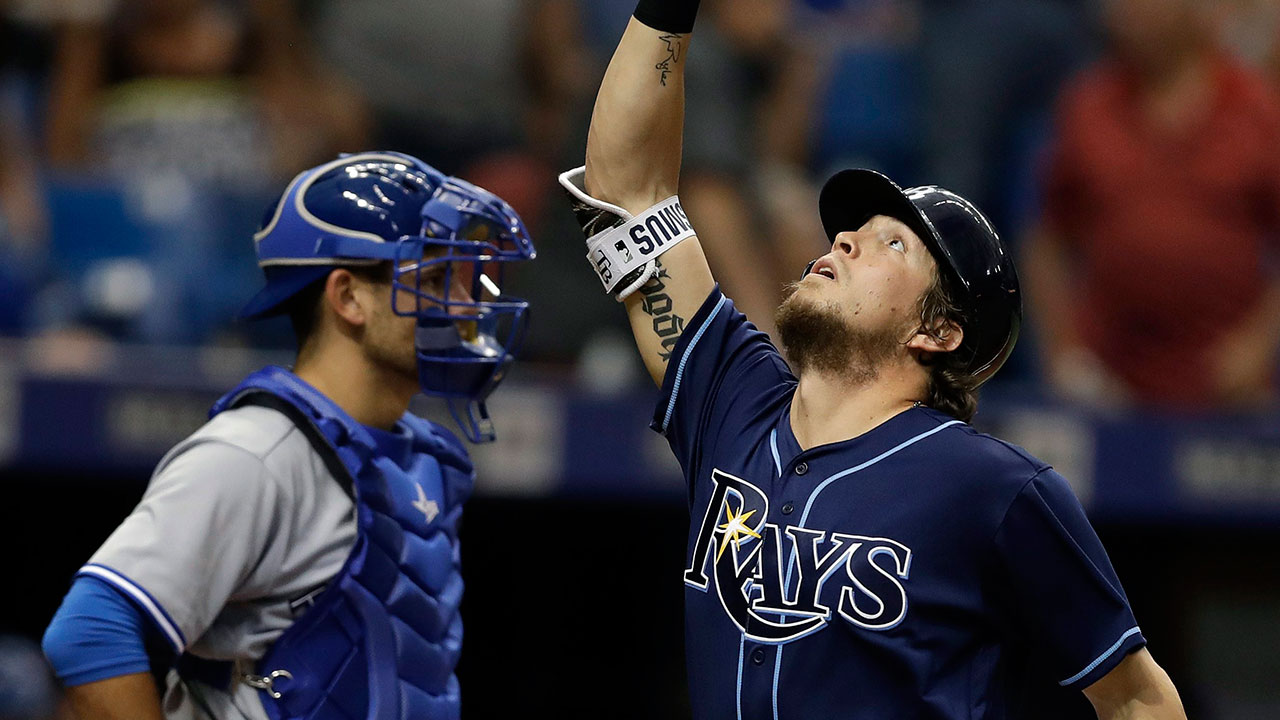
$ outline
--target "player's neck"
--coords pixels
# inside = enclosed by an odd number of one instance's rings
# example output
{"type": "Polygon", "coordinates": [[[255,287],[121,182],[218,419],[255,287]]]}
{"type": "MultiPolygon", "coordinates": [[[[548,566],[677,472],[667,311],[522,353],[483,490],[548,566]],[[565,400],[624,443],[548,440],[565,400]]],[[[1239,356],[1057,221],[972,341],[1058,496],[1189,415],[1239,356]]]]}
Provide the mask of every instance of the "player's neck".
{"type": "Polygon", "coordinates": [[[792,402],[790,417],[791,430],[802,449],[843,441],[862,435],[903,411],[912,407],[921,393],[918,378],[900,368],[886,368],[874,379],[851,387],[847,378],[824,373],[808,372],[802,375],[792,402]]]}
{"type": "Polygon", "coordinates": [[[366,426],[391,429],[404,413],[417,389],[416,383],[408,383],[406,379],[386,377],[390,371],[369,361],[358,353],[357,348],[330,348],[312,354],[299,362],[294,371],[299,377],[327,396],[355,420],[366,426]]]}

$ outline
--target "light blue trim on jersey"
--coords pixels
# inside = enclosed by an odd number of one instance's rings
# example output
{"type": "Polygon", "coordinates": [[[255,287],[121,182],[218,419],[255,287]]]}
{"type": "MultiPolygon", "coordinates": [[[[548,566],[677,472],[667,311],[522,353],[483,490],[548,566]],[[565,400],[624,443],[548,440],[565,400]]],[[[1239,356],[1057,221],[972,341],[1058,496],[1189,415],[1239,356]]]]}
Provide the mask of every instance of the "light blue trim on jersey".
{"type": "MultiPolygon", "coordinates": [[[[828,486],[835,481],[869,467],[898,452],[949,427],[964,424],[959,420],[952,420],[911,438],[863,463],[835,474],[825,480],[811,493],[799,523],[799,527],[804,527],[813,504],[819,494],[828,486]]],[[[794,561],[794,551],[791,557],[794,561]]],[[[790,573],[790,565],[789,564],[788,577],[790,573]]]]}
{"type": "Polygon", "coordinates": [[[77,575],[89,575],[100,579],[110,584],[130,597],[142,607],[153,620],[169,641],[179,655],[185,651],[186,642],[181,630],[155,598],[138,584],[112,568],[98,564],[87,564],[78,571],[77,575]]]}
{"type": "Polygon", "coordinates": [[[1136,626],[1124,632],[1121,636],[1113,645],[1077,674],[1059,682],[1059,686],[1067,686],[1079,680],[1095,669],[1099,665],[1117,651],[1128,638],[1140,632],[1140,628],[1136,626]]]}
{"type": "Polygon", "coordinates": [[[770,438],[770,445],[772,456],[779,478],[781,477],[782,472],[779,455],[776,442],[777,436],[777,429],[775,428],[771,431],[770,438]]]}
{"type": "MultiPolygon", "coordinates": [[[[834,481],[860,471],[877,463],[916,443],[929,437],[949,427],[964,424],[959,420],[952,420],[913,437],[869,460],[830,476],[816,487],[809,497],[797,527],[804,527],[813,504],[819,494],[834,481]]],[[[779,683],[780,665],[785,644],[778,644],[772,695],[774,720],[778,720],[777,702],[779,683]]],[[[790,579],[795,562],[795,551],[794,546],[790,553],[784,583],[784,598],[789,596],[790,579]]]]}
{"type": "Polygon", "coordinates": [[[775,659],[775,666],[773,678],[772,707],[772,714],[773,720],[779,720],[778,699],[778,695],[777,690],[779,682],[783,645],[779,644],[777,647],[777,651],[775,659]]]}
{"type": "Polygon", "coordinates": [[[745,648],[745,633],[740,636],[740,639],[736,692],[736,712],[737,720],[742,720],[741,694],[742,688],[743,665],[745,648]]]}
{"type": "MultiPolygon", "coordinates": [[[[779,478],[781,478],[782,472],[779,454],[777,447],[777,427],[770,431],[770,446],[772,455],[779,478]]],[[[777,688],[780,671],[781,657],[781,646],[778,647],[779,651],[775,657],[775,665],[773,681],[773,686],[777,688]]],[[[774,720],[778,720],[778,711],[777,694],[773,692],[772,702],[773,716],[774,720]]],[[[781,622],[785,621],[785,615],[780,613],[779,620],[781,622]]]]}
{"type": "MultiPolygon", "coordinates": [[[[817,486],[809,497],[797,527],[804,527],[814,502],[819,494],[832,482],[869,467],[917,442],[927,438],[951,426],[963,424],[961,420],[952,420],[911,438],[871,459],[853,467],[832,475],[817,486]]],[[[789,594],[789,583],[795,560],[795,552],[794,547],[789,556],[788,565],[784,582],[784,594],[789,594]]]]}
{"type": "MultiPolygon", "coordinates": [[[[770,434],[770,447],[777,472],[780,480],[782,473],[781,464],[776,442],[777,438],[777,430],[775,427],[770,434]]],[[[780,669],[781,653],[780,652],[775,656],[774,685],[776,688],[780,669]]],[[[772,698],[773,714],[774,720],[778,720],[777,699],[776,692],[772,698]]],[[[779,613],[779,622],[785,621],[785,614],[779,613]]]]}
{"type": "Polygon", "coordinates": [[[706,330],[719,313],[727,299],[723,294],[715,307],[694,335],[682,356],[678,364],[669,402],[662,424],[662,433],[665,434],[667,430],[674,411],[674,407],[682,379],[684,368],[691,353],[706,330]]]}

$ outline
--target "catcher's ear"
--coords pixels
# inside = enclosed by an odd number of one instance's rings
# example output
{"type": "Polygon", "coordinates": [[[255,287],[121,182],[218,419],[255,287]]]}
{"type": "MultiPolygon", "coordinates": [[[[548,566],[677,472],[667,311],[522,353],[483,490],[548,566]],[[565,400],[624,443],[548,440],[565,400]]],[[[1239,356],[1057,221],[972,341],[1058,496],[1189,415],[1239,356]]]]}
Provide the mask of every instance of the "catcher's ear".
{"type": "Polygon", "coordinates": [[[364,282],[346,268],[337,268],[327,275],[322,296],[324,306],[338,318],[353,327],[359,327],[367,323],[375,300],[372,295],[370,283],[364,282]]]}

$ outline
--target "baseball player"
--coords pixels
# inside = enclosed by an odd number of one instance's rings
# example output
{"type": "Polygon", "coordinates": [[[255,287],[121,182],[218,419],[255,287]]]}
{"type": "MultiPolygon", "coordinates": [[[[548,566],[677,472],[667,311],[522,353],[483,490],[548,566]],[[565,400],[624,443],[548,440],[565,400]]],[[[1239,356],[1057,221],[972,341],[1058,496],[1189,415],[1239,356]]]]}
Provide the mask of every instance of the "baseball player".
{"type": "Polygon", "coordinates": [[[1064,479],[1041,461],[966,424],[975,410],[975,388],[999,370],[1017,339],[1021,312],[1017,277],[1004,247],[983,215],[964,198],[937,187],[902,188],[867,169],[839,172],[822,189],[819,208],[832,249],[809,265],[776,316],[789,363],[719,290],[677,196],[684,70],[697,1],[641,0],[602,81],[588,135],[586,166],[562,175],[588,236],[588,256],[607,291],[624,301],[641,355],[662,394],[651,425],[668,439],[687,480],[691,517],[684,571],[688,673],[694,718],[763,720],[1044,718],[1058,716],[1070,691],[1083,691],[1101,718],[1185,718],[1177,692],[1151,654],[1103,548],[1064,479]]]}
{"type": "Polygon", "coordinates": [[[462,443],[446,429],[406,412],[417,391],[447,398],[464,433],[474,443],[494,437],[483,403],[517,352],[526,321],[526,303],[499,291],[503,266],[535,257],[534,247],[518,215],[500,198],[405,154],[378,152],[349,155],[299,174],[269,211],[253,240],[267,284],[243,311],[249,317],[289,313],[300,343],[295,367],[258,370],[214,404],[209,422],[162,458],[139,505],[80,570],[45,635],[44,649],[82,719],[216,718],[222,720],[458,718],[460,690],[454,673],[461,641],[458,521],[473,484],[472,464],[462,443]]]}

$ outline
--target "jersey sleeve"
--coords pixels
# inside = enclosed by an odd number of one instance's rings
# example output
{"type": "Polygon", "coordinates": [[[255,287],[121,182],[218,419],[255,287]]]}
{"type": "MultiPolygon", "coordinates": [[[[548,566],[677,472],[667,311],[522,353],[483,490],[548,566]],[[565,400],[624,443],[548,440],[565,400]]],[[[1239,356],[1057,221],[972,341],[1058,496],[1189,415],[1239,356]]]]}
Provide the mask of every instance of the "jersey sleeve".
{"type": "Polygon", "coordinates": [[[1003,584],[1011,599],[1012,624],[1022,635],[1021,639],[1057,675],[1053,678],[1063,687],[1084,689],[1106,674],[1130,653],[1146,643],[1130,609],[1129,602],[1102,545],[1066,481],[1051,469],[1044,469],[1024,485],[1008,509],[994,539],[1003,584]]]}
{"type": "Polygon", "coordinates": [[[766,334],[757,329],[716,286],[684,330],[670,357],[657,406],[650,427],[666,437],[687,475],[696,464],[695,452],[709,431],[732,434],[738,430],[735,424],[750,417],[754,405],[766,403],[795,381],[783,359],[766,334]]]}
{"type": "Polygon", "coordinates": [[[179,655],[208,628],[230,598],[252,573],[272,570],[262,566],[272,561],[266,551],[272,540],[283,501],[281,486],[258,457],[225,442],[200,442],[167,458],[154,476],[141,502],[77,574],[93,576],[110,584],[133,600],[153,621],[179,655]]]}

